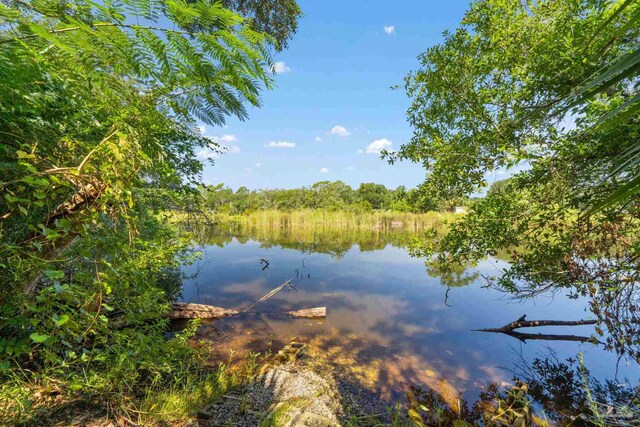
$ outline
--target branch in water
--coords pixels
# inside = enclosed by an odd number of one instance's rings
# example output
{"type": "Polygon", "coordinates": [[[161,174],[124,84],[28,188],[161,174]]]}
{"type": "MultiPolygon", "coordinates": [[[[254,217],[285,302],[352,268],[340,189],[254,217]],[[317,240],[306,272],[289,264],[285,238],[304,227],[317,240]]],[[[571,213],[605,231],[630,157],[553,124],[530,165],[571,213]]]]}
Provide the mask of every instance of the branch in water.
{"type": "Polygon", "coordinates": [[[492,332],[504,332],[502,333],[510,332],[516,329],[527,327],[552,326],[566,326],[589,325],[596,324],[597,320],[586,319],[588,320],[566,321],[544,320],[537,320],[527,321],[523,320],[515,321],[505,325],[500,328],[493,328],[479,329],[475,331],[492,332]]]}
{"type": "Polygon", "coordinates": [[[508,331],[504,332],[500,331],[500,332],[518,339],[521,341],[526,343],[526,340],[549,340],[566,341],[585,342],[589,342],[595,344],[601,344],[595,337],[591,337],[572,335],[562,335],[534,333],[523,333],[512,331],[508,331]]]}
{"type": "Polygon", "coordinates": [[[601,343],[594,337],[590,337],[571,335],[540,334],[516,332],[515,329],[530,327],[549,326],[569,326],[588,325],[597,324],[596,320],[586,319],[588,320],[566,321],[544,320],[534,320],[532,321],[520,320],[509,323],[499,328],[494,328],[478,329],[473,331],[501,333],[514,337],[524,342],[528,339],[533,340],[555,340],[566,341],[589,342],[596,344],[601,343]]]}

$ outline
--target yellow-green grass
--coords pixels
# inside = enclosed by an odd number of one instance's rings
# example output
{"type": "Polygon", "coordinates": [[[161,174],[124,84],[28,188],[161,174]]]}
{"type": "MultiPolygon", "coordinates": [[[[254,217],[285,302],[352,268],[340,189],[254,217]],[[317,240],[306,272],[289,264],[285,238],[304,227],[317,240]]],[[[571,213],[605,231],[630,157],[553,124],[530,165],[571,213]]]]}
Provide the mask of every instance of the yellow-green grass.
{"type": "Polygon", "coordinates": [[[420,231],[430,228],[441,229],[448,223],[456,220],[460,216],[452,213],[429,212],[417,214],[411,213],[387,211],[356,212],[346,211],[312,210],[302,210],[287,212],[272,210],[265,210],[240,215],[218,214],[213,214],[213,220],[220,223],[235,222],[247,226],[258,228],[315,228],[348,229],[361,228],[382,230],[401,229],[415,231],[420,231]]]}

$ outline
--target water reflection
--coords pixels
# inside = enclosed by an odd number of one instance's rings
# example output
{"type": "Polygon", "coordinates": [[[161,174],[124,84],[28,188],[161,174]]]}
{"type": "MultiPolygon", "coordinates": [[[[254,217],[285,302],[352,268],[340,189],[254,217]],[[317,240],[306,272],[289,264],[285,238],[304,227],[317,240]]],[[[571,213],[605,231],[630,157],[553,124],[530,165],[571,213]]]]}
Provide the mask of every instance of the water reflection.
{"type": "Polygon", "coordinates": [[[545,353],[529,361],[518,353],[510,370],[513,374],[513,387],[501,387],[496,383],[489,384],[481,393],[477,401],[470,403],[463,399],[451,401],[443,397],[436,389],[410,386],[406,392],[409,409],[404,417],[406,421],[412,420],[418,425],[454,425],[461,420],[474,426],[478,424],[503,426],[524,425],[546,426],[550,424],[565,426],[638,426],[640,411],[640,385],[633,385],[627,380],[609,379],[601,381],[593,377],[581,361],[570,357],[562,362],[555,351],[548,349],[545,353]],[[428,412],[422,408],[432,408],[428,412]]]}
{"type": "Polygon", "coordinates": [[[215,227],[197,226],[193,229],[200,243],[222,247],[235,239],[242,244],[252,240],[260,242],[263,248],[279,247],[298,250],[302,253],[318,253],[331,255],[338,260],[355,246],[364,252],[384,249],[388,245],[400,248],[406,248],[416,237],[416,233],[405,229],[398,229],[391,231],[384,229],[355,228],[337,229],[329,227],[291,228],[271,228],[249,227],[232,222],[221,224],[215,227]]]}
{"type": "MultiPolygon", "coordinates": [[[[558,295],[517,303],[509,302],[497,291],[484,288],[481,277],[507,265],[499,259],[485,260],[470,270],[462,269],[444,277],[434,270],[426,270],[423,260],[410,257],[406,247],[415,236],[408,232],[304,230],[248,230],[211,228],[202,233],[205,257],[201,263],[183,268],[186,274],[199,274],[185,282],[183,300],[233,308],[246,307],[284,281],[293,277],[297,290],[284,290],[254,308],[263,314],[224,319],[202,326],[199,337],[216,340],[215,360],[228,360],[230,352],[277,350],[292,340],[308,342],[315,357],[322,358],[357,381],[360,385],[388,399],[395,399],[405,395],[408,383],[434,390],[443,405],[456,405],[461,396],[470,402],[479,399],[489,383],[507,387],[515,384],[513,365],[515,348],[520,360],[533,360],[552,346],[558,360],[573,359],[582,352],[590,376],[606,385],[606,379],[628,376],[634,385],[640,372],[636,364],[619,365],[616,355],[589,343],[528,341],[524,343],[506,335],[472,332],[479,328],[501,326],[527,314],[530,319],[579,319],[588,315],[586,301],[558,295]],[[305,319],[281,320],[267,314],[326,305],[329,313],[325,321],[305,319]],[[260,259],[269,260],[269,268],[263,269],[260,259]]],[[[593,325],[572,327],[554,327],[553,333],[592,336],[593,325]]],[[[542,377],[539,383],[555,381],[557,377],[542,377]]],[[[546,408],[550,399],[539,401],[546,408]]]]}

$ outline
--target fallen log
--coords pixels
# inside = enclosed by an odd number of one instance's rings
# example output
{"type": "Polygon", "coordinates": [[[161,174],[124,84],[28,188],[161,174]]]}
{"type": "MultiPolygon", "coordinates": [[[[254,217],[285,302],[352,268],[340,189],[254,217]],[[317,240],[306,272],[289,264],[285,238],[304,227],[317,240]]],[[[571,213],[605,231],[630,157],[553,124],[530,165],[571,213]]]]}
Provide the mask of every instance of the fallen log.
{"type": "Polygon", "coordinates": [[[284,313],[292,317],[307,318],[326,318],[326,307],[314,307],[316,308],[303,309],[295,311],[291,311],[284,313]]]}
{"type": "MultiPolygon", "coordinates": [[[[181,303],[177,302],[172,305],[172,311],[168,313],[164,316],[173,319],[218,319],[245,314],[273,314],[271,313],[258,312],[252,313],[243,312],[236,310],[202,304],[186,303],[181,303]]],[[[299,318],[322,318],[326,317],[326,307],[316,307],[314,308],[303,309],[281,313],[272,313],[276,315],[283,315],[284,317],[299,318]]]]}
{"type": "Polygon", "coordinates": [[[171,311],[163,316],[165,317],[175,319],[219,319],[239,314],[239,310],[230,309],[208,305],[200,304],[176,302],[172,304],[171,311]]]}

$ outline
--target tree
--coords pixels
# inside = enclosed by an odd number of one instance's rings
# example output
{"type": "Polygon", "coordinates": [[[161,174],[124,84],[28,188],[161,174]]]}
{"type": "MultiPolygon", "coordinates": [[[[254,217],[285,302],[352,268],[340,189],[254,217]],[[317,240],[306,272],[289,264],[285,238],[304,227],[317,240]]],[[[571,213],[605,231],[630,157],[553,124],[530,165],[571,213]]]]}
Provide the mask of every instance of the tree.
{"type": "Polygon", "coordinates": [[[360,202],[368,203],[373,209],[380,209],[387,206],[388,200],[388,191],[385,186],[381,184],[367,183],[362,183],[356,191],[360,202]]]}
{"type": "Polygon", "coordinates": [[[14,390],[27,390],[44,377],[60,385],[65,393],[109,395],[148,385],[151,378],[161,378],[197,359],[183,339],[165,341],[163,320],[158,320],[177,287],[174,269],[185,256],[186,240],[156,217],[158,207],[170,205],[192,193],[202,166],[194,155],[197,150],[217,147],[198,132],[197,120],[220,126],[228,115],[247,118],[246,105],[259,106],[261,90],[272,87],[267,36],[254,30],[242,17],[216,3],[175,0],[136,0],[92,2],[81,0],[2,0],[0,8],[0,222],[0,382],[19,381],[15,372],[29,373],[14,390]],[[116,327],[110,316],[117,309],[129,314],[125,323],[116,327]],[[201,27],[215,30],[188,30],[201,27]]]}
{"type": "MultiPolygon", "coordinates": [[[[193,155],[196,149],[215,146],[196,131],[196,118],[213,125],[223,124],[226,116],[232,114],[242,119],[247,117],[245,102],[258,107],[260,86],[271,87],[271,81],[264,70],[270,61],[265,49],[266,37],[248,28],[240,17],[216,4],[197,3],[189,5],[181,1],[130,1],[131,13],[123,7],[51,0],[40,0],[29,3],[9,2],[0,9],[3,30],[0,36],[0,99],[4,113],[0,119],[4,197],[0,204],[4,229],[12,231],[3,235],[3,252],[25,269],[21,261],[27,252],[43,253],[59,237],[74,234],[101,209],[115,216],[125,217],[133,204],[133,189],[147,186],[181,188],[183,182],[195,182],[202,165],[193,155]],[[191,22],[217,25],[214,34],[173,29],[172,22],[184,28],[191,22]],[[131,24],[138,18],[146,24],[131,24]]],[[[12,272],[15,264],[8,263],[4,283],[18,283],[24,280],[23,273],[12,272]]],[[[42,265],[37,263],[28,268],[35,274],[42,265]]]]}
{"type": "Polygon", "coordinates": [[[352,204],[355,198],[353,189],[349,186],[341,181],[323,181],[312,184],[311,190],[316,193],[318,202],[316,208],[335,209],[343,209],[352,204]]]}
{"type": "Polygon", "coordinates": [[[497,194],[499,194],[505,191],[507,191],[509,185],[509,181],[508,179],[505,179],[501,180],[497,180],[492,183],[487,193],[490,196],[497,194]]]}
{"type": "Polygon", "coordinates": [[[218,184],[220,185],[202,187],[201,191],[205,206],[215,212],[229,212],[231,209],[233,201],[233,189],[224,186],[224,184],[218,184]]]}
{"type": "Polygon", "coordinates": [[[411,141],[400,149],[396,157],[423,163],[428,172],[420,192],[440,197],[469,195],[486,187],[485,175],[500,168],[523,166],[525,170],[509,178],[508,191],[490,191],[486,198],[473,204],[464,220],[451,226],[451,232],[436,244],[424,244],[421,255],[438,254],[436,261],[443,267],[478,259],[506,248],[513,254],[510,270],[494,279],[499,287],[523,297],[560,289],[590,297],[594,314],[609,331],[608,346],[638,358],[638,332],[628,320],[637,317],[640,248],[639,201],[624,197],[595,214],[589,211],[639,173],[640,162],[628,162],[640,135],[637,101],[638,65],[639,3],[629,0],[620,3],[604,0],[587,0],[522,2],[518,0],[484,0],[473,4],[457,30],[445,33],[445,41],[420,55],[421,68],[407,76],[405,88],[412,102],[407,115],[415,133],[411,141]],[[614,127],[603,120],[615,114],[614,127]],[[616,72],[611,71],[611,64],[618,64],[616,72]]]}
{"type": "Polygon", "coordinates": [[[249,19],[249,23],[254,30],[264,33],[269,34],[273,39],[276,50],[280,51],[288,47],[288,42],[298,30],[298,19],[302,16],[302,12],[299,6],[295,0],[223,0],[222,3],[225,7],[236,12],[249,19]]]}

